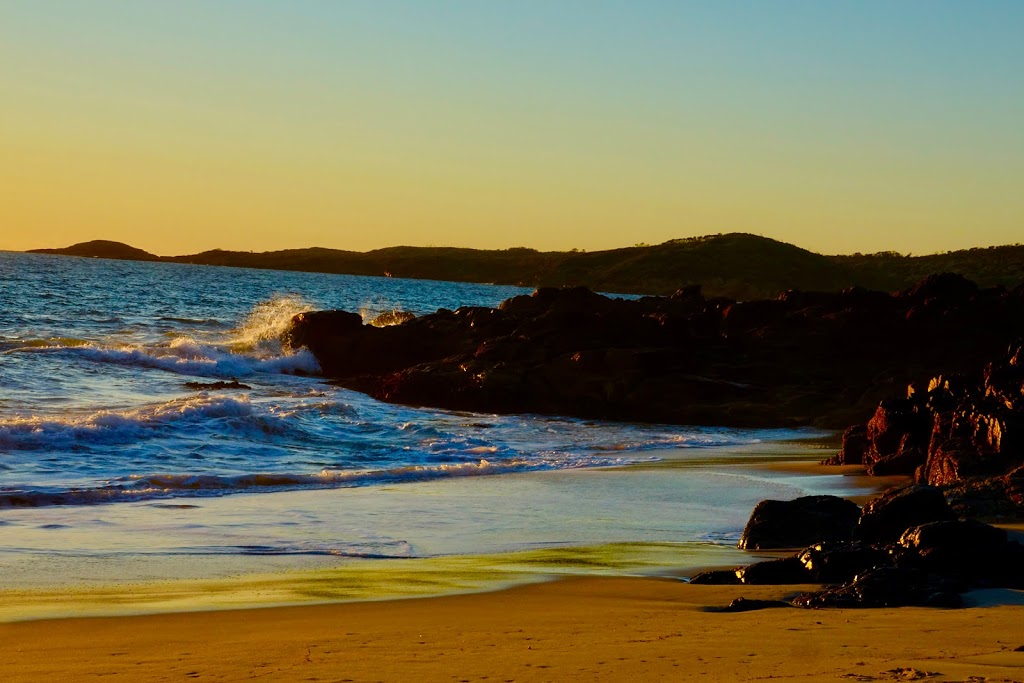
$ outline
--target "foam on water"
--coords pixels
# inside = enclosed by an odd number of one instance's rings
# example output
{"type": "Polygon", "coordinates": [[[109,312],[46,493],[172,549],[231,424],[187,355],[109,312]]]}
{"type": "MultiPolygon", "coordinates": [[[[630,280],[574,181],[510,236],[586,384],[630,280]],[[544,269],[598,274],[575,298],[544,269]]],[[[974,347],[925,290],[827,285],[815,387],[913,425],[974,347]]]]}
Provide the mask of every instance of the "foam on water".
{"type": "Polygon", "coordinates": [[[315,474],[257,473],[231,476],[208,474],[162,474],[136,475],[99,487],[59,491],[41,490],[18,490],[0,491],[0,507],[37,507],[57,505],[85,505],[176,497],[183,495],[198,496],[257,491],[275,491],[314,488],[332,488],[429,481],[444,478],[487,476],[555,468],[584,467],[593,464],[608,465],[623,464],[629,461],[623,458],[613,462],[578,459],[555,462],[518,459],[495,462],[482,459],[476,462],[452,463],[436,465],[413,465],[381,470],[324,470],[315,474]]]}
{"type": "MultiPolygon", "coordinates": [[[[178,374],[214,378],[245,377],[260,373],[313,374],[320,372],[314,356],[305,350],[288,351],[283,348],[281,338],[294,315],[312,308],[311,304],[294,295],[282,295],[257,303],[249,312],[239,326],[227,333],[193,330],[191,334],[175,332],[169,342],[131,344],[115,338],[106,343],[74,338],[57,337],[44,339],[6,340],[4,353],[30,352],[57,353],[76,359],[162,370],[178,374]]],[[[206,324],[212,322],[162,316],[160,320],[177,322],[185,325],[206,324]]]]}
{"type": "Polygon", "coordinates": [[[314,356],[304,349],[294,353],[275,356],[258,356],[235,353],[218,346],[200,343],[189,337],[178,337],[165,346],[123,346],[115,348],[108,348],[92,345],[69,347],[43,347],[48,351],[57,350],[68,355],[99,363],[108,363],[156,369],[190,376],[219,378],[248,377],[259,373],[312,374],[319,372],[319,366],[314,356]]]}
{"type": "Polygon", "coordinates": [[[228,418],[250,417],[254,412],[248,397],[213,396],[201,395],[119,412],[105,410],[89,414],[67,416],[58,418],[36,417],[14,417],[0,420],[0,449],[23,450],[74,447],[88,443],[109,445],[129,442],[145,438],[157,429],[175,422],[198,422],[228,418]]]}

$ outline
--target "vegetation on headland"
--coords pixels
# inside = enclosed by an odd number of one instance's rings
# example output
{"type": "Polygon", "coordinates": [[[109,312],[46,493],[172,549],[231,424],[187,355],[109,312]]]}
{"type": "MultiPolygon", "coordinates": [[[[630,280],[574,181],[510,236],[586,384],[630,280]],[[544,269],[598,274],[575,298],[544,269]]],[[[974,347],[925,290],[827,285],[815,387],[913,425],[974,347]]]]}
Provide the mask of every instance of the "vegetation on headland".
{"type": "Polygon", "coordinates": [[[701,284],[706,295],[748,299],[772,297],[787,289],[837,291],[853,286],[890,291],[906,288],[930,273],[957,272],[985,287],[999,285],[1013,286],[1024,280],[1024,244],[979,248],[922,256],[911,256],[889,252],[835,256],[819,254],[779,241],[742,232],[667,241],[659,245],[641,245],[601,251],[542,252],[524,247],[496,250],[443,247],[394,247],[364,252],[319,248],[294,249],[259,253],[215,250],[190,255],[162,257],[116,242],[96,240],[61,249],[39,249],[32,252],[78,256],[298,271],[519,285],[529,287],[582,285],[596,291],[651,294],[667,294],[691,284],[701,284]]]}

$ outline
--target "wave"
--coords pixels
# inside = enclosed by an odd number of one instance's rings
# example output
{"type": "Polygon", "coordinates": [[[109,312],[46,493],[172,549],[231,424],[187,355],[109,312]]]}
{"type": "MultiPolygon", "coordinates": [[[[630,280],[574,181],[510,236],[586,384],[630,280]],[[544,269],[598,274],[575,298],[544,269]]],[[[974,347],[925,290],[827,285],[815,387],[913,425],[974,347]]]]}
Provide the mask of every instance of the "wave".
{"type": "Polygon", "coordinates": [[[224,321],[214,318],[195,318],[176,316],[160,316],[155,319],[162,322],[171,322],[188,325],[203,326],[220,326],[225,325],[224,321]]]}
{"type": "Polygon", "coordinates": [[[76,488],[59,491],[49,489],[0,491],[0,508],[19,507],[40,507],[66,505],[88,505],[117,502],[128,502],[186,496],[206,496],[245,492],[276,491],[316,488],[335,488],[428,481],[448,478],[495,475],[549,469],[561,469],[605,465],[621,465],[627,461],[583,458],[555,463],[544,460],[519,458],[495,463],[484,459],[473,462],[406,466],[387,469],[365,470],[324,470],[313,474],[283,473],[256,473],[233,475],[205,474],[161,474],[133,475],[93,488],[76,488]]]}
{"type": "MultiPolygon", "coordinates": [[[[295,314],[311,309],[311,305],[295,295],[276,296],[255,305],[238,327],[225,334],[195,333],[200,339],[184,334],[177,336],[170,341],[146,344],[105,343],[70,337],[0,341],[0,351],[7,353],[25,352],[58,353],[94,362],[157,369],[184,375],[222,378],[245,377],[261,373],[313,375],[321,372],[314,355],[305,349],[295,352],[284,349],[280,339],[295,314]]],[[[161,319],[205,325],[219,321],[169,317],[161,319]]]]}
{"type": "Polygon", "coordinates": [[[201,343],[190,337],[178,337],[166,345],[106,347],[88,343],[68,345],[55,344],[32,346],[23,345],[5,352],[54,352],[94,362],[157,369],[178,374],[203,377],[228,378],[247,377],[262,373],[314,375],[320,372],[319,364],[311,353],[304,349],[297,352],[278,355],[259,356],[236,353],[219,346],[201,343]]]}
{"type": "Polygon", "coordinates": [[[50,337],[46,338],[14,339],[0,339],[0,352],[6,352],[31,349],[46,348],[69,348],[87,346],[93,344],[89,340],[72,337],[50,337]]]}
{"type": "MultiPolygon", "coordinates": [[[[48,418],[34,417],[17,417],[0,420],[0,450],[30,450],[73,447],[83,443],[120,444],[133,442],[148,435],[156,436],[162,427],[181,422],[202,422],[213,419],[254,418],[253,407],[247,397],[209,396],[201,395],[124,411],[100,411],[83,415],[48,418]]],[[[251,427],[256,425],[242,423],[241,427],[251,427]]],[[[262,431],[272,430],[268,424],[262,431]]]]}

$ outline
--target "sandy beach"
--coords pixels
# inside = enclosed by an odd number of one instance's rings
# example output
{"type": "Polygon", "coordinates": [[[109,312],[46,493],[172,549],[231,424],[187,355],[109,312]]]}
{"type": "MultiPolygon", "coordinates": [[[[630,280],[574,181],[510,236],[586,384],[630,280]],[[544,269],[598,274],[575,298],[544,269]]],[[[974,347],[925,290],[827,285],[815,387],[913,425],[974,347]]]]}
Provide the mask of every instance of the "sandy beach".
{"type": "Polygon", "coordinates": [[[802,587],[697,587],[666,578],[587,578],[548,582],[488,593],[383,602],[109,618],[38,621],[0,624],[0,670],[5,681],[82,680],[168,681],[173,680],[401,681],[722,680],[877,680],[1008,681],[1024,679],[1024,621],[1024,593],[1002,591],[999,595],[973,594],[968,609],[830,610],[771,609],[745,613],[710,612],[737,596],[777,599],[802,587]]]}

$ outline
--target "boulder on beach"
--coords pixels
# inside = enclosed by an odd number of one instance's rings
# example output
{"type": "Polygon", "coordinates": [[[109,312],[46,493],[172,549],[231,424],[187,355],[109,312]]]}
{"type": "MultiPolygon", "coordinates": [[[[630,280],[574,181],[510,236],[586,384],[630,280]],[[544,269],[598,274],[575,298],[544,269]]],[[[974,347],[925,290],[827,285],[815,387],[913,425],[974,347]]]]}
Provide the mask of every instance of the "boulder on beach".
{"type": "Polygon", "coordinates": [[[739,548],[748,550],[804,547],[821,541],[839,541],[851,539],[860,517],[860,509],[855,503],[836,496],[821,495],[803,497],[788,501],[764,500],[757,504],[748,520],[738,544],[739,548]]]}
{"type": "Polygon", "coordinates": [[[956,517],[939,488],[925,485],[915,485],[891,490],[872,500],[865,505],[855,531],[855,536],[860,540],[873,543],[896,542],[908,528],[931,522],[951,520],[956,517]]]}

